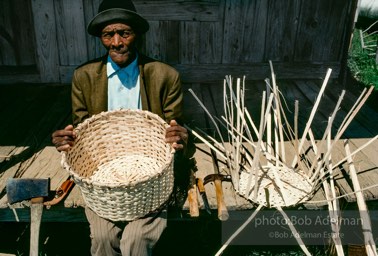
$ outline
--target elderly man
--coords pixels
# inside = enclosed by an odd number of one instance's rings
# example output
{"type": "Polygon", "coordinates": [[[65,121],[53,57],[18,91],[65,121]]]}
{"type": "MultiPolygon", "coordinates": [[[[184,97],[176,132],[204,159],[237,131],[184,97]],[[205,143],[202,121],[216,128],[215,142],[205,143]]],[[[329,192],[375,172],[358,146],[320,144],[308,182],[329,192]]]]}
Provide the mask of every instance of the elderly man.
{"type": "MultiPolygon", "coordinates": [[[[99,38],[107,50],[107,54],[101,58],[96,59],[82,65],[75,70],[72,83],[72,104],[73,124],[53,133],[52,140],[58,151],[67,151],[75,144],[75,133],[73,127],[87,118],[103,111],[123,108],[147,110],[159,115],[171,125],[166,131],[166,142],[172,144],[179,155],[190,156],[193,152],[193,147],[188,146],[188,132],[182,125],[182,114],[183,97],[180,79],[178,72],[168,65],[145,56],[138,51],[136,47],[139,37],[149,29],[149,23],[137,13],[132,2],[127,0],[105,0],[100,4],[98,14],[93,18],[88,27],[88,33],[99,38]]],[[[138,255],[151,255],[152,250],[167,224],[166,209],[159,212],[131,222],[113,222],[99,217],[90,209],[86,207],[86,214],[89,221],[92,241],[91,250],[92,255],[138,255]]]]}

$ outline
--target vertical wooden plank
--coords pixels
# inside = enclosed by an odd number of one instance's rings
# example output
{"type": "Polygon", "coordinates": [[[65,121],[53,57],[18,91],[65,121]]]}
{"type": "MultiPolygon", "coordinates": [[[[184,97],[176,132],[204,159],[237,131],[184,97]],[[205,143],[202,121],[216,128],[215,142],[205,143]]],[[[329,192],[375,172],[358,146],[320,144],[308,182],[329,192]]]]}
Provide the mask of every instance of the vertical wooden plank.
{"type": "Polygon", "coordinates": [[[12,0],[12,10],[11,14],[13,18],[18,17],[12,21],[12,29],[15,33],[14,38],[14,45],[16,48],[18,53],[16,56],[18,64],[23,66],[26,65],[36,65],[35,57],[35,38],[34,29],[32,25],[32,20],[31,5],[30,1],[26,0],[12,0]]]}
{"type": "Polygon", "coordinates": [[[162,53],[161,55],[160,44],[161,44],[159,39],[160,35],[161,34],[156,32],[159,30],[160,23],[157,21],[150,21],[149,23],[150,27],[148,32],[146,34],[146,45],[145,54],[149,56],[156,59],[161,59],[162,53]]]}
{"type": "Polygon", "coordinates": [[[179,22],[173,21],[150,21],[150,30],[145,34],[146,40],[146,54],[151,57],[168,63],[170,64],[174,64],[178,63],[179,57],[178,48],[179,42],[179,37],[176,36],[179,34],[179,22]]]}
{"type": "Polygon", "coordinates": [[[291,0],[285,1],[269,0],[267,28],[265,50],[265,60],[292,62],[294,58],[294,50],[295,40],[297,30],[301,4],[301,0],[291,0]]]}
{"type": "Polygon", "coordinates": [[[352,1],[334,0],[335,1],[321,0],[316,1],[303,1],[301,12],[300,22],[295,48],[295,61],[309,61],[313,62],[322,61],[340,61],[342,52],[345,29],[349,7],[352,1]]]}
{"type": "Polygon", "coordinates": [[[180,40],[178,36],[176,36],[180,34],[179,30],[180,28],[180,22],[176,21],[167,21],[167,26],[165,30],[166,35],[166,39],[165,44],[166,44],[165,55],[166,56],[165,61],[169,63],[170,64],[175,64],[179,63],[179,44],[180,46],[179,40],[180,40]]]}
{"type": "Polygon", "coordinates": [[[243,1],[241,0],[227,0],[225,5],[224,24],[224,32],[222,58],[222,63],[239,63],[239,57],[241,53],[242,30],[241,28],[244,21],[241,14],[242,10],[241,6],[243,1]]]}
{"type": "Polygon", "coordinates": [[[194,64],[198,63],[199,57],[199,41],[200,31],[199,22],[181,22],[180,25],[180,46],[179,50],[180,58],[180,63],[183,64],[194,64]]]}
{"type": "Polygon", "coordinates": [[[217,19],[216,14],[217,5],[216,2],[220,0],[214,1],[209,1],[205,0],[197,1],[169,0],[154,0],[150,1],[142,0],[134,0],[133,2],[135,6],[138,13],[142,16],[148,20],[152,20],[156,21],[161,20],[191,21],[214,21],[217,19]]]}
{"type": "Polygon", "coordinates": [[[0,22],[1,26],[0,35],[0,64],[10,66],[29,66],[36,65],[35,54],[35,44],[34,31],[31,14],[31,3],[27,0],[5,0],[0,2],[0,22]]]}
{"type": "Polygon", "coordinates": [[[265,62],[264,58],[264,54],[267,17],[268,17],[268,0],[255,0],[253,1],[247,1],[249,4],[244,3],[243,10],[244,10],[243,15],[245,22],[243,26],[243,42],[242,40],[243,49],[241,53],[240,60],[243,63],[252,63],[265,62]]]}
{"type": "MultiPolygon", "coordinates": [[[[88,54],[88,59],[93,59],[101,56],[105,54],[106,50],[102,45],[99,39],[96,37],[89,35],[86,31],[86,35],[88,54]]],[[[98,8],[101,1],[102,0],[83,0],[84,15],[85,23],[85,29],[86,29],[92,19],[98,12],[98,8]]]]}
{"type": "Polygon", "coordinates": [[[36,0],[32,0],[32,6],[37,49],[38,65],[39,70],[41,78],[41,82],[59,82],[59,60],[55,18],[54,11],[54,1],[36,0]]]}
{"type": "Polygon", "coordinates": [[[200,52],[199,61],[202,64],[206,64],[221,63],[222,57],[222,50],[223,42],[222,38],[223,36],[222,19],[218,22],[201,22],[200,27],[200,42],[198,47],[200,52]]]}
{"type": "Polygon", "coordinates": [[[226,0],[220,0],[218,10],[218,21],[214,22],[201,22],[200,27],[200,43],[199,41],[200,57],[199,62],[203,64],[221,63],[222,58],[223,38],[223,30],[224,12],[225,4],[226,0]]]}
{"type": "Polygon", "coordinates": [[[59,49],[60,65],[66,66],[67,65],[78,65],[88,60],[86,38],[86,28],[84,20],[84,16],[83,5],[82,1],[72,0],[55,0],[55,7],[56,21],[58,45],[59,49]]]}
{"type": "Polygon", "coordinates": [[[13,36],[13,31],[9,29],[11,28],[11,24],[10,15],[8,15],[11,11],[11,2],[9,1],[0,1],[0,7],[2,11],[0,13],[0,25],[1,23],[3,28],[2,28],[0,32],[0,45],[1,49],[0,54],[0,64],[3,65],[17,65],[17,61],[15,57],[17,53],[15,48],[13,44],[14,43],[13,36]]]}
{"type": "Polygon", "coordinates": [[[238,0],[227,0],[225,8],[224,28],[223,63],[250,63],[263,61],[264,51],[267,8],[267,0],[261,0],[248,1],[238,0]]]}

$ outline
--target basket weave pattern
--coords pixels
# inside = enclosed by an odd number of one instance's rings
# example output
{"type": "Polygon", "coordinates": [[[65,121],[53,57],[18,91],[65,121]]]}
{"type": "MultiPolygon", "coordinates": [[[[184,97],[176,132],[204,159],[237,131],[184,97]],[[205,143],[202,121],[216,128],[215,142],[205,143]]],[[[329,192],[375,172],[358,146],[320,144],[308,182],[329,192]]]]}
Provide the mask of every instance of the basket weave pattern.
{"type": "Polygon", "coordinates": [[[67,152],[62,153],[62,165],[70,174],[81,190],[87,206],[100,216],[115,221],[130,221],[144,216],[160,208],[169,198],[173,188],[173,153],[171,148],[165,141],[165,131],[167,124],[158,116],[148,111],[136,110],[117,110],[115,111],[103,112],[86,120],[76,128],[77,137],[73,148],[67,152]]]}

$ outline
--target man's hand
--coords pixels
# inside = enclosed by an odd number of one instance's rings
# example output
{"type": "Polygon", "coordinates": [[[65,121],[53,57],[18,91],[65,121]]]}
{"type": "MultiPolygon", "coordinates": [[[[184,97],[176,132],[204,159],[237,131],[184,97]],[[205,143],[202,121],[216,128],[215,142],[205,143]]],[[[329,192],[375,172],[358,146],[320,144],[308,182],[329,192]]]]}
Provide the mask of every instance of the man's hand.
{"type": "Polygon", "coordinates": [[[74,145],[74,141],[76,137],[74,130],[72,125],[67,125],[63,130],[59,130],[55,131],[52,135],[52,143],[54,144],[58,151],[67,151],[74,145]]]}
{"type": "Polygon", "coordinates": [[[187,145],[188,139],[188,133],[187,129],[182,126],[179,125],[175,120],[171,120],[169,124],[170,125],[166,130],[166,141],[167,143],[171,143],[173,148],[177,151],[179,150],[183,150],[186,145],[187,145]]]}

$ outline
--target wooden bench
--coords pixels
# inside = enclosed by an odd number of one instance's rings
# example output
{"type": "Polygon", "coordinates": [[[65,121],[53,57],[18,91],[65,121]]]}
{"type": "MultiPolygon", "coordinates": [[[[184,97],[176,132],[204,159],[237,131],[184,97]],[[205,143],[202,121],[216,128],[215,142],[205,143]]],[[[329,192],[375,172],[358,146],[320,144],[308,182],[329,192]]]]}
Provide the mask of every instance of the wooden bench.
{"type": "MultiPolygon", "coordinates": [[[[17,177],[51,178],[51,190],[58,188],[63,181],[67,179],[68,175],[63,169],[60,162],[61,156],[51,144],[51,132],[60,129],[70,122],[70,85],[20,85],[4,85],[0,87],[0,112],[4,121],[0,123],[0,221],[16,221],[13,211],[7,204],[5,185],[8,178],[17,177]]],[[[358,171],[361,187],[370,189],[363,190],[366,200],[376,200],[378,196],[378,188],[374,187],[377,179],[378,153],[378,141],[374,143],[355,156],[354,160],[358,171]]],[[[371,138],[378,134],[378,112],[368,107],[364,107],[357,116],[346,132],[344,137],[349,138],[352,151],[359,147],[371,138]]],[[[66,199],[58,205],[52,207],[44,213],[44,221],[60,221],[65,222],[86,221],[83,211],[84,202],[79,189],[76,185],[66,199]]],[[[290,80],[278,82],[280,87],[285,96],[288,104],[296,99],[300,101],[304,117],[309,113],[310,107],[318,92],[321,81],[307,80],[290,80]]],[[[324,123],[335,103],[342,86],[338,83],[331,83],[323,96],[324,103],[320,105],[317,115],[320,115],[314,121],[317,126],[324,127],[324,123]]],[[[223,187],[227,206],[230,211],[246,210],[254,207],[251,203],[236,193],[229,182],[225,182],[223,187]]],[[[211,158],[208,154],[209,150],[203,143],[197,142],[197,150],[195,156],[198,166],[197,176],[202,178],[213,172],[211,158]]],[[[203,128],[204,121],[203,112],[184,87],[186,116],[195,121],[191,126],[203,128]]],[[[348,177],[348,170],[346,166],[345,170],[336,173],[336,183],[346,202],[355,202],[355,198],[348,177]]],[[[260,104],[260,91],[265,87],[263,82],[256,82],[247,87],[248,92],[246,101],[251,109],[256,109],[256,105],[260,104]]],[[[219,85],[204,84],[193,87],[195,91],[201,91],[203,97],[208,100],[211,95],[218,95],[219,85]]],[[[310,209],[325,207],[324,196],[321,188],[305,206],[310,209]]],[[[341,116],[345,115],[358,96],[352,90],[347,92],[340,112],[341,116]]],[[[214,188],[212,182],[205,185],[211,208],[217,209],[214,188]]],[[[345,153],[342,140],[339,140],[331,159],[343,159],[345,153]]],[[[29,220],[28,208],[22,208],[21,203],[16,210],[20,220],[29,220]]],[[[217,101],[213,102],[206,101],[213,106],[209,111],[221,109],[217,101]]],[[[183,207],[184,216],[188,216],[188,202],[183,207]]],[[[313,130],[321,133],[321,128],[313,130]]],[[[202,208],[202,200],[198,199],[202,208]]]]}
{"type": "MultiPolygon", "coordinates": [[[[67,172],[60,166],[60,155],[54,147],[46,147],[35,157],[38,159],[31,162],[27,170],[22,177],[35,178],[51,178],[51,190],[55,190],[68,176],[67,172]]],[[[360,184],[363,188],[372,187],[364,191],[365,200],[375,200],[378,194],[378,187],[374,186],[378,177],[378,173],[376,169],[378,165],[378,139],[364,150],[355,156],[354,159],[359,175],[360,184]]],[[[73,222],[82,221],[86,221],[83,209],[85,204],[78,185],[74,187],[67,197],[60,203],[44,211],[43,221],[73,222]]],[[[15,212],[20,221],[29,221],[29,211],[25,204],[19,203],[12,207],[7,206],[7,196],[3,193],[0,203],[0,221],[16,221],[15,212]]],[[[226,205],[229,211],[248,210],[255,207],[252,203],[236,193],[231,182],[223,182],[223,188],[226,205]]],[[[210,149],[204,144],[198,142],[195,156],[198,170],[195,175],[201,178],[214,172],[211,158],[208,153],[210,149]]],[[[355,202],[356,200],[353,190],[347,174],[349,166],[345,165],[345,170],[339,170],[335,172],[336,184],[340,190],[340,195],[345,195],[344,199],[348,202],[355,202]]],[[[319,209],[324,208],[327,204],[321,187],[309,202],[303,204],[308,209],[319,209]]],[[[215,210],[217,207],[214,184],[211,182],[205,185],[210,207],[215,210]]],[[[332,157],[336,161],[343,159],[345,155],[343,148],[343,141],[339,141],[332,157]]],[[[351,139],[350,143],[352,151],[368,141],[365,139],[351,139]]],[[[187,201],[182,209],[187,218],[190,218],[188,211],[189,206],[187,201]]],[[[202,210],[200,214],[204,214],[203,209],[204,209],[202,199],[198,196],[199,206],[202,210]]],[[[4,177],[2,177],[2,182],[4,182],[4,177]]]]}

